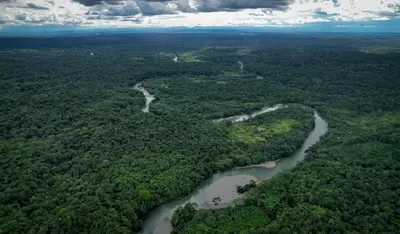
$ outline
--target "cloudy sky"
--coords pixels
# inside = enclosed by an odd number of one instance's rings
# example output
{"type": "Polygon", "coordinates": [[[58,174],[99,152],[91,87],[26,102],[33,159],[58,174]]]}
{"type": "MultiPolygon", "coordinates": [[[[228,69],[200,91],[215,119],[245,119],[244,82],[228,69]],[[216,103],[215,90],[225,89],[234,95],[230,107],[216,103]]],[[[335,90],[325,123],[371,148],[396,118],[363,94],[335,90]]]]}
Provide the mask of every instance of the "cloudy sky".
{"type": "Polygon", "coordinates": [[[259,26],[284,27],[323,22],[364,22],[389,21],[400,18],[400,0],[124,0],[0,0],[0,27],[57,25],[64,26],[95,27],[139,27],[154,26],[161,27],[184,26],[259,26]]]}

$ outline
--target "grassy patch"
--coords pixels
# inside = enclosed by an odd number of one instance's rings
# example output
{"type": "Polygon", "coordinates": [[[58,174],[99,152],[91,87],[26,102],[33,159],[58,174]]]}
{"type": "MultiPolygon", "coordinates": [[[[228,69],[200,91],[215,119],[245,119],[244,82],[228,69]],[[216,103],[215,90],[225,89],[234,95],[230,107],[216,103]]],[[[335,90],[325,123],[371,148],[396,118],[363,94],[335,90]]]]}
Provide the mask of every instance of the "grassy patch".
{"type": "Polygon", "coordinates": [[[190,81],[194,83],[205,83],[214,82],[218,84],[226,84],[229,82],[222,80],[218,80],[207,78],[200,78],[196,77],[198,78],[189,78],[190,81]]]}
{"type": "Polygon", "coordinates": [[[207,83],[208,81],[204,79],[198,78],[189,78],[192,82],[197,83],[207,83]]]}
{"type": "Polygon", "coordinates": [[[292,130],[293,126],[298,122],[292,119],[283,119],[285,120],[280,120],[275,123],[271,124],[267,124],[257,125],[245,123],[237,124],[232,126],[229,135],[236,140],[242,141],[249,144],[260,143],[276,135],[280,135],[288,133],[292,130]]]}

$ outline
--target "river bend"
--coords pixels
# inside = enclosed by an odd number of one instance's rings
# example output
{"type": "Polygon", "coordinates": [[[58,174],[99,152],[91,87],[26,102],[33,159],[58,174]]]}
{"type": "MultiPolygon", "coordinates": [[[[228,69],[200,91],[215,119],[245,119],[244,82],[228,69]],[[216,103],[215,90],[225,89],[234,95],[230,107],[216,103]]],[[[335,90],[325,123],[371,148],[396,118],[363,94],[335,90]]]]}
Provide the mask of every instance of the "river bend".
{"type": "MultiPolygon", "coordinates": [[[[210,178],[203,182],[189,195],[160,206],[149,213],[143,225],[142,234],[169,234],[172,230],[172,226],[170,222],[174,211],[179,207],[189,202],[197,203],[199,209],[205,209],[222,208],[231,205],[234,200],[243,196],[236,193],[236,185],[244,185],[253,180],[260,182],[266,180],[283,171],[293,168],[298,162],[303,161],[306,155],[306,150],[318,142],[320,138],[328,131],[328,124],[315,110],[314,115],[314,120],[315,124],[314,129],[310,133],[300,149],[291,156],[277,161],[273,168],[262,167],[250,167],[236,168],[223,172],[216,173],[210,178]],[[218,205],[215,205],[212,200],[215,196],[222,198],[218,205]]],[[[215,124],[225,121],[230,121],[234,123],[245,121],[258,115],[263,114],[283,108],[288,106],[280,105],[273,106],[275,107],[265,108],[248,115],[240,115],[222,119],[214,120],[215,124]]]]}

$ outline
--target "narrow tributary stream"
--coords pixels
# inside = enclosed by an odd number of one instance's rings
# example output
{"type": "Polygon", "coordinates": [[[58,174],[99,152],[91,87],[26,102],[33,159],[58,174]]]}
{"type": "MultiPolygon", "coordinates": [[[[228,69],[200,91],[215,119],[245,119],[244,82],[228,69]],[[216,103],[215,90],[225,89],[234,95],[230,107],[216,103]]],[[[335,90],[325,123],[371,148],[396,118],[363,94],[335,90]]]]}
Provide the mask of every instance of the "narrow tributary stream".
{"type": "Polygon", "coordinates": [[[134,86],[134,90],[141,92],[142,92],[145,97],[146,102],[145,107],[141,110],[145,113],[149,113],[149,106],[152,101],[156,99],[155,98],[154,95],[152,95],[145,89],[141,86],[141,83],[139,83],[134,86]]]}
{"type": "MultiPolygon", "coordinates": [[[[205,181],[189,195],[171,202],[163,205],[151,211],[144,222],[141,234],[171,234],[172,228],[170,221],[174,212],[178,207],[190,202],[198,203],[198,209],[209,209],[226,207],[232,204],[234,200],[243,196],[236,193],[236,185],[244,185],[250,182],[250,180],[261,181],[269,179],[280,172],[286,170],[293,168],[297,163],[304,160],[307,149],[317,143],[321,137],[328,131],[328,125],[326,121],[320,117],[315,110],[314,117],[315,125],[313,131],[310,133],[300,149],[291,156],[277,161],[275,167],[271,168],[267,168],[262,166],[253,167],[237,168],[228,171],[216,173],[212,177],[205,181]],[[218,205],[214,205],[212,199],[219,196],[221,200],[218,205]]],[[[288,106],[278,105],[271,108],[265,108],[260,111],[255,112],[249,115],[243,115],[222,119],[215,120],[216,123],[224,121],[241,122],[262,114],[288,106]]]]}

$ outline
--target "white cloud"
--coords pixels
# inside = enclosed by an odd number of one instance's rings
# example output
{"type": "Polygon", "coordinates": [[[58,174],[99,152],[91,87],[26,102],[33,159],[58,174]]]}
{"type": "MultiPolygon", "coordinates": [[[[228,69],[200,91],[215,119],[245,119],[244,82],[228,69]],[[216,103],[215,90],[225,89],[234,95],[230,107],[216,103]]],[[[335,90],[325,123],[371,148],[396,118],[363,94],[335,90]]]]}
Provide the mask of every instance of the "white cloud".
{"type": "Polygon", "coordinates": [[[14,0],[12,1],[0,1],[0,24],[4,26],[11,25],[39,25],[54,24],[67,25],[71,24],[92,27],[99,27],[114,26],[119,27],[142,26],[156,26],[160,27],[177,26],[273,26],[298,25],[316,22],[338,21],[343,22],[356,21],[387,20],[400,15],[400,0],[272,0],[255,0],[251,1],[245,0],[177,0],[165,3],[159,2],[150,2],[135,0],[113,1],[114,4],[108,4],[99,0],[14,0]],[[81,4],[75,1],[83,1],[86,5],[81,4]]]}
{"type": "Polygon", "coordinates": [[[86,20],[85,13],[87,8],[78,3],[72,2],[68,0],[47,1],[45,0],[31,0],[27,1],[23,0],[18,0],[11,2],[0,3],[1,7],[0,18],[6,18],[8,22],[7,24],[21,25],[28,24],[40,25],[47,24],[80,24],[86,20]],[[32,4],[38,6],[35,8],[30,8],[28,4],[32,4]],[[40,9],[41,8],[48,8],[48,10],[40,9]]]}

